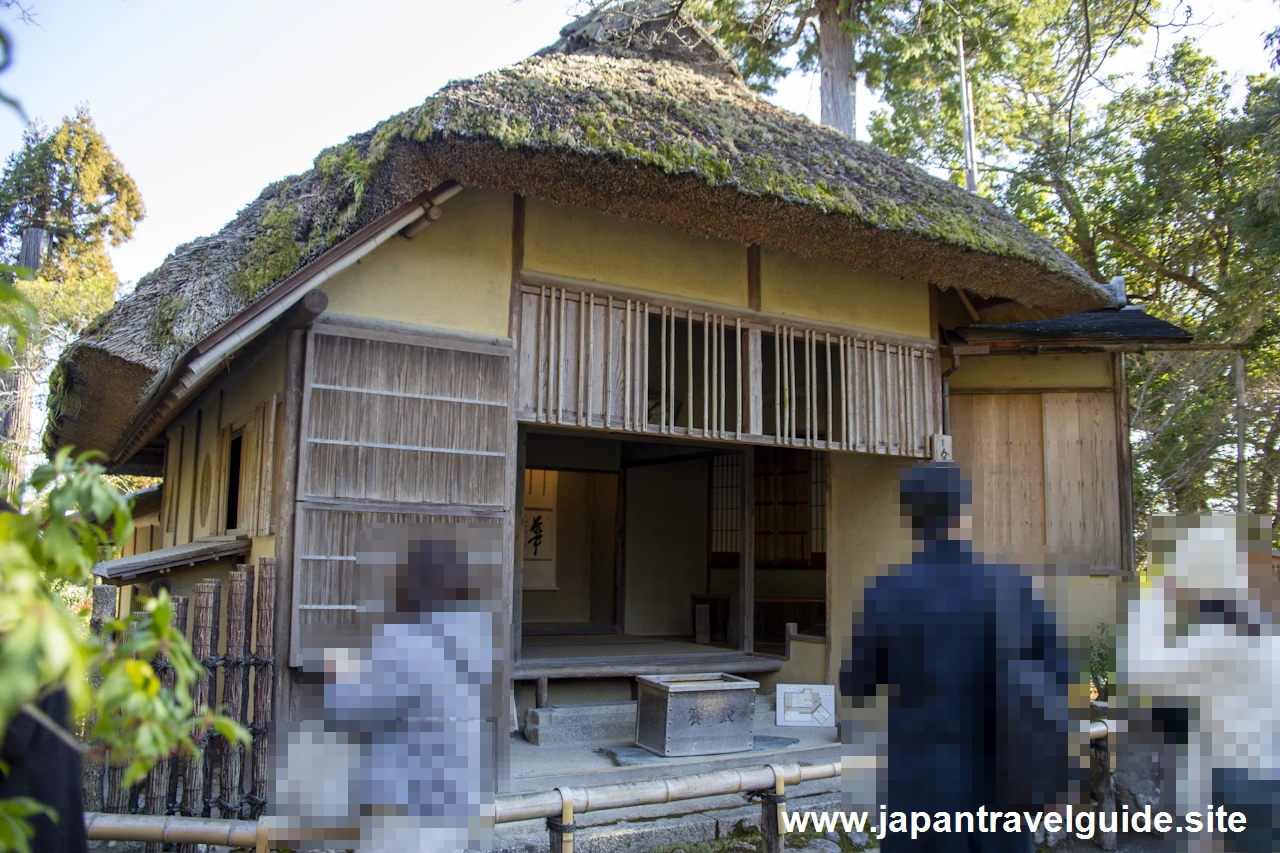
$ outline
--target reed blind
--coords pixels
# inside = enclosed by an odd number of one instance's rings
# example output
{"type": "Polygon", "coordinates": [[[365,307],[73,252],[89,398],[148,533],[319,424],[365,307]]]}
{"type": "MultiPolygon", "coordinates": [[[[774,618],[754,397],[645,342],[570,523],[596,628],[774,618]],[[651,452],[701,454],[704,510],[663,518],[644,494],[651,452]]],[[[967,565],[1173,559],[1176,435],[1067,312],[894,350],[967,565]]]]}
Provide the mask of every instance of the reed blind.
{"type": "Polygon", "coordinates": [[[339,630],[354,618],[359,586],[356,549],[357,531],[370,526],[456,521],[502,525],[506,517],[504,500],[508,486],[510,350],[502,346],[443,335],[411,335],[324,324],[312,328],[307,346],[298,470],[291,649],[294,666],[301,663],[304,639],[325,625],[339,630]]]}

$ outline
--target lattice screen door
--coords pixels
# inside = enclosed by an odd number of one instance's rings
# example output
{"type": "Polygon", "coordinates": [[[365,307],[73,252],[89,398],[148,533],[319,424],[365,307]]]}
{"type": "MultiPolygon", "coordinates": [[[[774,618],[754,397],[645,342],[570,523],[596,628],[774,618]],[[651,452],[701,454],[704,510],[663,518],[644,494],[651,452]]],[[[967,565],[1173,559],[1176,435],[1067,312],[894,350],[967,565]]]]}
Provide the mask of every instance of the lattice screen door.
{"type": "Polygon", "coordinates": [[[468,519],[470,523],[509,524],[504,499],[508,485],[510,348],[446,335],[411,335],[323,324],[314,327],[308,339],[299,457],[291,646],[293,666],[301,664],[302,636],[322,624],[337,628],[352,621],[358,588],[355,551],[357,530],[372,525],[468,519]]]}

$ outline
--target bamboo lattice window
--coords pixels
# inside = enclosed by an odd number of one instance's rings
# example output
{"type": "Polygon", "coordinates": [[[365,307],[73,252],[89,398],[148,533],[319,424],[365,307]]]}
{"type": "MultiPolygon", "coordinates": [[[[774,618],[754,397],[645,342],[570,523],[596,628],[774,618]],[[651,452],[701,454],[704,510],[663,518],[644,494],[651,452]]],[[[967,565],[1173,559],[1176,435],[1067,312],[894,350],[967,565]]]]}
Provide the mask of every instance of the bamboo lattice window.
{"type": "MultiPolygon", "coordinates": [[[[826,454],[820,451],[806,452],[780,448],[759,447],[754,449],[755,457],[754,481],[756,542],[755,565],[759,568],[823,568],[825,564],[826,540],[826,454]]],[[[709,564],[711,568],[737,568],[740,564],[741,536],[741,458],[737,453],[713,458],[709,502],[709,564]]]]}
{"type": "Polygon", "coordinates": [[[935,345],[767,320],[761,316],[655,301],[631,293],[525,283],[521,293],[517,419],[530,422],[830,450],[848,450],[924,458],[935,426],[933,381],[936,355],[935,345]]]}

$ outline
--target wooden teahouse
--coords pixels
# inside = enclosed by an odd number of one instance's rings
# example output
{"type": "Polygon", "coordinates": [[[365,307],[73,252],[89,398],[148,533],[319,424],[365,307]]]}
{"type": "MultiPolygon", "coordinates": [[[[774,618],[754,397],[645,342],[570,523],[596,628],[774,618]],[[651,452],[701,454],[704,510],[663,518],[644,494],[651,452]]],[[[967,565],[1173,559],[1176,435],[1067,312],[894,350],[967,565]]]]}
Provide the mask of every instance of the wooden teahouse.
{"type": "MultiPolygon", "coordinates": [[[[722,671],[772,683],[835,683],[843,642],[866,580],[911,553],[897,508],[898,470],[952,448],[980,482],[986,547],[1102,577],[1132,568],[1123,349],[1186,337],[1178,330],[1114,305],[1117,297],[1046,240],[984,199],[773,105],[746,88],[728,55],[692,23],[679,18],[625,29],[571,25],[557,44],[520,64],[449,85],[421,105],[320,154],[313,169],[270,186],[219,233],[182,246],[65,351],[52,379],[47,447],[103,448],[115,470],[163,477],[154,528],[98,574],[131,589],[164,575],[176,593],[267,556],[277,561],[277,717],[294,713],[301,636],[317,621],[338,619],[353,606],[355,533],[365,526],[433,518],[485,518],[505,531],[501,599],[510,631],[507,668],[518,727],[531,707],[631,701],[635,675],[722,671]],[[544,535],[535,553],[523,532],[536,510],[544,535]]],[[[519,739],[512,744],[511,790],[548,790],[556,784],[519,739]]],[[[794,746],[801,758],[837,748],[826,730],[794,746]]],[[[1107,619],[1103,603],[1071,623],[1107,619]]],[[[603,760],[581,744],[586,769],[603,760]]],[[[726,759],[764,764],[763,752],[726,759]]]]}

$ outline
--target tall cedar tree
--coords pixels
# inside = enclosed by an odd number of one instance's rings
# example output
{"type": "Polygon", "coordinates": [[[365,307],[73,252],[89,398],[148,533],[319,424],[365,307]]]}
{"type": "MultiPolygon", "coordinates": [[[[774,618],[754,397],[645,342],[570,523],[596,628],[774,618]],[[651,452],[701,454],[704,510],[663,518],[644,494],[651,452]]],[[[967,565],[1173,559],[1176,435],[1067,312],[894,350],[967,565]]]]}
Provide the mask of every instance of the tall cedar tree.
{"type": "Polygon", "coordinates": [[[66,342],[113,302],[117,282],[108,251],[133,237],[135,224],[144,217],[144,207],[137,186],[108,146],[84,105],[51,131],[36,121],[27,127],[21,148],[9,157],[0,180],[0,252],[10,264],[17,264],[24,229],[43,228],[51,238],[50,247],[33,279],[20,282],[19,287],[35,306],[39,318],[23,353],[16,353],[12,339],[4,343],[14,357],[14,366],[0,377],[0,437],[4,442],[4,455],[10,463],[5,492],[14,496],[23,478],[23,465],[29,442],[36,381],[48,367],[50,348],[66,342]]]}

